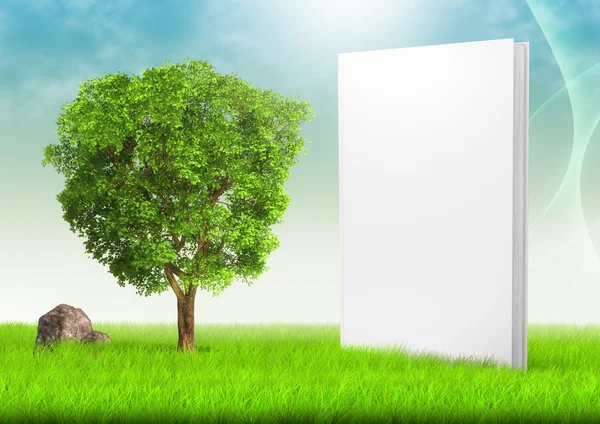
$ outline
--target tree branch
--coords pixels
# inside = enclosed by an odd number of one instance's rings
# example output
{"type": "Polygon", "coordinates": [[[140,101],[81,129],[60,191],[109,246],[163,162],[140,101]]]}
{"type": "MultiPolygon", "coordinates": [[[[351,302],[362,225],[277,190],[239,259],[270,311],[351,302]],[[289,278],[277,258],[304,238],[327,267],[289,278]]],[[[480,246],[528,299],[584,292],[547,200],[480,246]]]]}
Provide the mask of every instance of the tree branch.
{"type": "Polygon", "coordinates": [[[114,184],[108,187],[107,191],[109,191],[114,188],[120,188],[128,181],[129,175],[128,173],[123,180],[118,181],[114,184]]]}
{"type": "Polygon", "coordinates": [[[203,245],[203,253],[204,257],[207,257],[208,253],[209,245],[210,247],[210,241],[206,239],[203,245]]]}
{"type": "MultiPolygon", "coordinates": [[[[198,253],[203,252],[204,257],[207,257],[209,243],[206,239],[207,233],[208,231],[206,227],[203,228],[203,233],[200,238],[198,242],[197,249],[198,253]]],[[[232,183],[230,179],[226,177],[226,179],[222,186],[216,192],[211,195],[211,206],[214,206],[217,202],[220,196],[230,187],[232,183]]]]}
{"type": "Polygon", "coordinates": [[[190,284],[187,291],[186,296],[192,299],[194,299],[196,294],[197,288],[197,286],[193,284],[190,284]]]}
{"type": "Polygon", "coordinates": [[[165,153],[165,157],[163,163],[159,166],[159,170],[164,168],[167,164],[169,159],[169,153],[167,150],[165,153]]]}
{"type": "Polygon", "coordinates": [[[133,133],[127,138],[128,142],[126,146],[129,150],[133,150],[137,145],[137,140],[135,134],[136,133],[133,133]]]}
{"type": "Polygon", "coordinates": [[[225,244],[225,238],[224,236],[215,254],[215,256],[218,256],[221,252],[225,244]]]}
{"type": "Polygon", "coordinates": [[[212,194],[211,199],[211,206],[213,206],[217,202],[219,198],[227,189],[231,187],[232,181],[228,178],[227,178],[221,187],[216,192],[212,194]]]}
{"type": "Polygon", "coordinates": [[[173,274],[169,269],[170,268],[166,265],[165,265],[164,269],[169,283],[176,295],[178,299],[185,297],[185,294],[177,282],[173,274]]]}
{"type": "Polygon", "coordinates": [[[165,264],[166,269],[173,274],[179,277],[181,277],[182,274],[183,276],[183,271],[176,266],[172,263],[171,264],[170,262],[165,264]]]}
{"type": "Polygon", "coordinates": [[[288,129],[287,126],[288,123],[289,125],[289,121],[286,121],[282,126],[276,133],[273,138],[273,141],[279,141],[279,138],[281,134],[284,129],[288,129]]]}
{"type": "Polygon", "coordinates": [[[179,243],[176,248],[176,251],[179,253],[185,244],[186,240],[186,236],[184,235],[183,235],[180,240],[179,243]]]}
{"type": "Polygon", "coordinates": [[[203,232],[200,238],[199,239],[197,247],[197,251],[198,253],[203,252],[204,254],[204,256],[206,256],[205,251],[205,244],[208,244],[206,239],[207,231],[206,227],[204,227],[203,230],[203,232]]]}
{"type": "Polygon", "coordinates": [[[112,146],[107,146],[105,150],[110,158],[117,167],[120,167],[121,165],[120,161],[118,159],[115,155],[114,152],[114,146],[110,145],[112,146]]]}
{"type": "Polygon", "coordinates": [[[152,170],[152,169],[149,165],[147,161],[145,161],[144,164],[145,168],[144,173],[142,177],[145,178],[146,178],[151,174],[152,170]]]}

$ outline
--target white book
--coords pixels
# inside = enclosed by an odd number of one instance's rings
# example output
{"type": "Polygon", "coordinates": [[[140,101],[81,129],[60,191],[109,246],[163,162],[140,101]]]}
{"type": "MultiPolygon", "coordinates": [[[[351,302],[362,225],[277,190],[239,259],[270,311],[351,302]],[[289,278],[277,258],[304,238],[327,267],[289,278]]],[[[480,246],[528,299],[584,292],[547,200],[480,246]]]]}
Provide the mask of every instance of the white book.
{"type": "Polygon", "coordinates": [[[447,359],[485,360],[526,370],[527,364],[527,185],[528,163],[529,43],[515,43],[513,39],[497,40],[338,54],[341,278],[341,346],[400,347],[410,354],[429,354],[447,359]]]}

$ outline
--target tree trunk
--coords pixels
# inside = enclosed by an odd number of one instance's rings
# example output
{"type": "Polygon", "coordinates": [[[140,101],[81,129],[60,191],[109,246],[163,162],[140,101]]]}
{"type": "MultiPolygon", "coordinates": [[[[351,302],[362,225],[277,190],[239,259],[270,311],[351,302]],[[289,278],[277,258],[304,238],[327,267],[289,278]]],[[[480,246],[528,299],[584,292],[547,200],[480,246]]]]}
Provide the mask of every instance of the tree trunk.
{"type": "Polygon", "coordinates": [[[195,289],[191,296],[189,295],[185,295],[177,298],[178,316],[178,351],[185,351],[196,352],[194,333],[194,313],[195,289]]]}
{"type": "Polygon", "coordinates": [[[165,264],[164,270],[168,281],[177,298],[178,320],[178,351],[196,352],[194,333],[194,309],[195,297],[198,287],[194,285],[188,287],[187,293],[180,287],[174,276],[174,272],[180,276],[182,272],[172,264],[165,264]]]}

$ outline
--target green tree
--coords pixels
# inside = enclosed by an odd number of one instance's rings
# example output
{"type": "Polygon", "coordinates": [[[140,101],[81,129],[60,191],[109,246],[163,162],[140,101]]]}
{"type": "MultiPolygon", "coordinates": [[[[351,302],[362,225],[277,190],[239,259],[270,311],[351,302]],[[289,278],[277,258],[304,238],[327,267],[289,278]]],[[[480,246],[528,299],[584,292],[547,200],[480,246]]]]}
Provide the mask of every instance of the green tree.
{"type": "Polygon", "coordinates": [[[250,285],[265,270],[268,254],[280,246],[270,227],[280,222],[290,201],[283,185],[300,153],[306,153],[299,126],[315,117],[308,102],[287,98],[270,90],[257,88],[235,75],[220,75],[208,62],[188,59],[182,64],[167,64],[146,70],[139,76],[129,76],[120,72],[81,83],[77,99],[63,106],[57,122],[59,143],[45,146],[43,165],[52,164],[65,178],[65,188],[57,197],[71,230],[84,238],[86,251],[108,268],[122,288],[127,283],[135,286],[138,294],[147,296],[172,289],[177,297],[179,350],[195,351],[194,330],[194,302],[198,288],[218,295],[237,278],[250,285]]]}

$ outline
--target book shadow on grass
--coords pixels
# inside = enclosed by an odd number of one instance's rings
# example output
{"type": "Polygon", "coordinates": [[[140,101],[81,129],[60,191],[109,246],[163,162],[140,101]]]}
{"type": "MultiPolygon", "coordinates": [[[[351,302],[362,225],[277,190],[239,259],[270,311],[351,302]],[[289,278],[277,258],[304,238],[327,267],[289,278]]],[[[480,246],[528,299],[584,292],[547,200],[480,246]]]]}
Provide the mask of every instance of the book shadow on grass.
{"type": "Polygon", "coordinates": [[[472,355],[464,355],[452,356],[452,355],[423,350],[410,350],[404,346],[386,347],[363,345],[347,345],[342,347],[343,350],[359,352],[370,354],[383,355],[380,357],[397,357],[404,361],[409,361],[420,365],[429,366],[445,366],[449,368],[453,368],[464,367],[478,369],[511,369],[510,365],[501,361],[495,360],[493,356],[487,356],[483,357],[472,355]]]}

